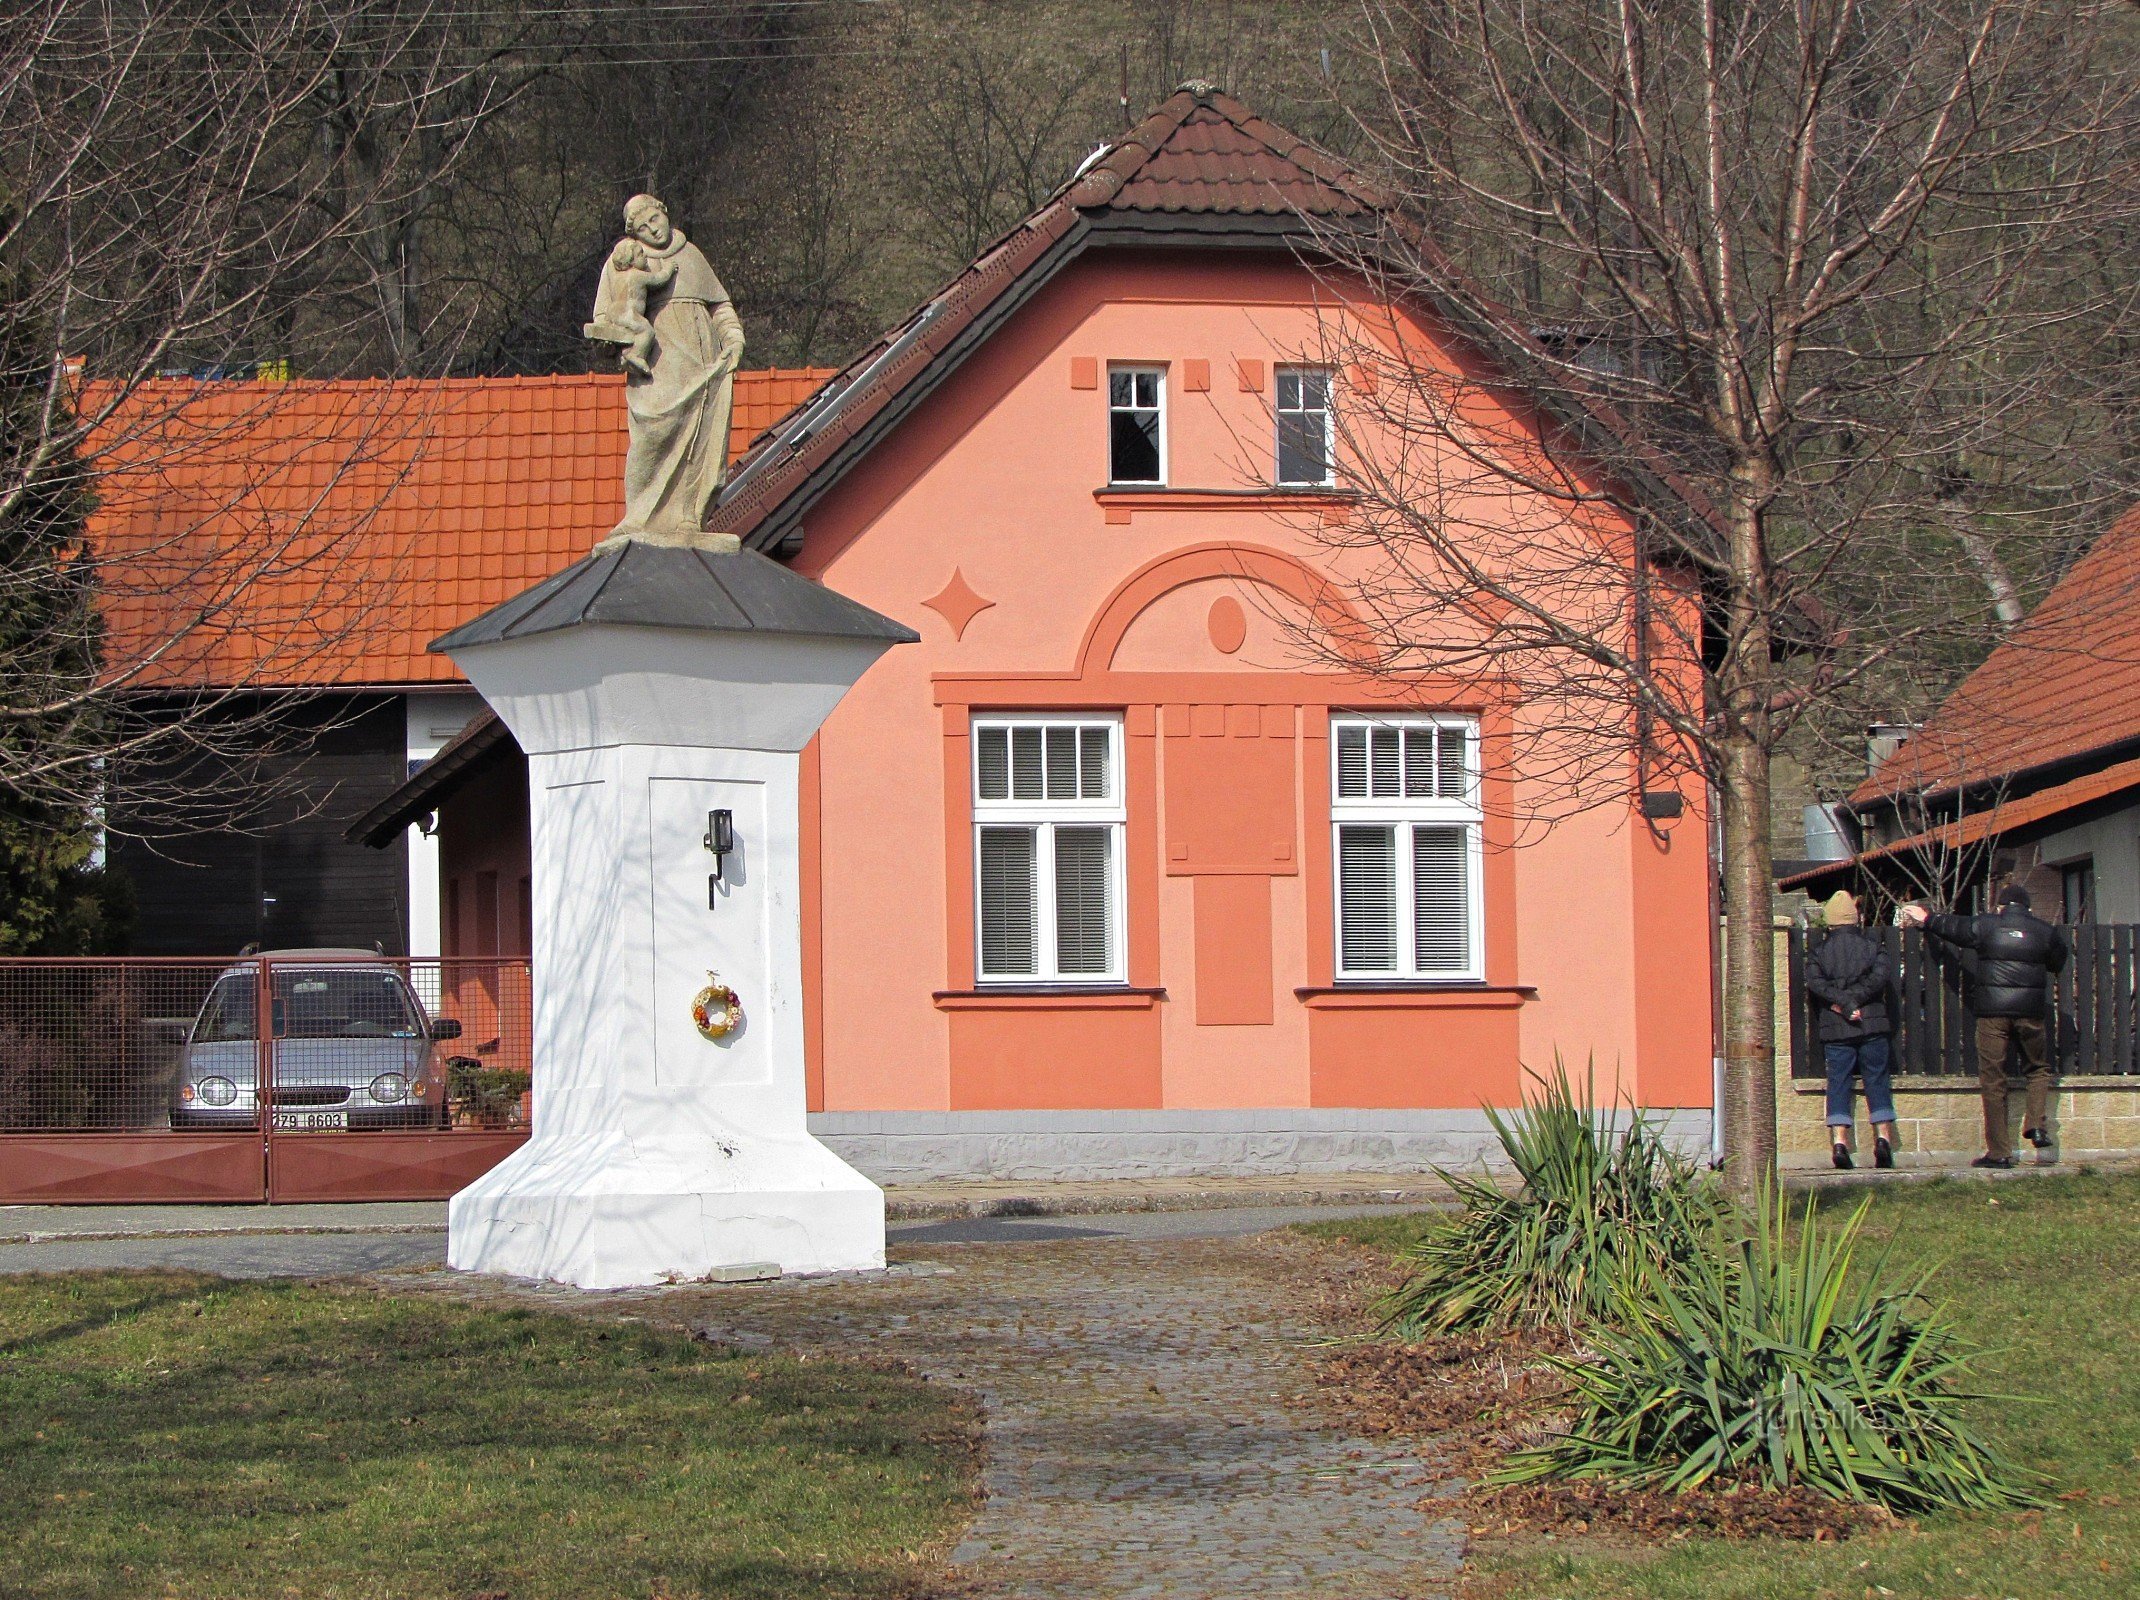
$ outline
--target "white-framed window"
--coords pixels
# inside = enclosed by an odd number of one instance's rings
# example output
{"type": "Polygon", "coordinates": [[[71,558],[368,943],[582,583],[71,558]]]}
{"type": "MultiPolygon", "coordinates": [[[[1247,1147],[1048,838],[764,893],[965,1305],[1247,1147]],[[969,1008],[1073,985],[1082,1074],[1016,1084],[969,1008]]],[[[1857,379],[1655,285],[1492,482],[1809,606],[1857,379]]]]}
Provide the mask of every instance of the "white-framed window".
{"type": "Polygon", "coordinates": [[[1112,484],[1164,484],[1166,476],[1165,369],[1157,366],[1115,366],[1109,368],[1109,477],[1112,484]]]}
{"type": "Polygon", "coordinates": [[[1336,974],[1340,981],[1401,982],[1484,980],[1477,723],[1460,717],[1354,717],[1333,718],[1331,726],[1333,855],[1336,905],[1336,974]]]}
{"type": "Polygon", "coordinates": [[[977,715],[972,724],[976,910],[976,976],[980,983],[1117,984],[1126,982],[1122,731],[1119,717],[1087,713],[1059,715],[977,715]]]}
{"type": "Polygon", "coordinates": [[[1281,366],[1276,369],[1276,482],[1281,485],[1327,486],[1334,481],[1334,450],[1331,407],[1332,375],[1327,367],[1281,366]]]}

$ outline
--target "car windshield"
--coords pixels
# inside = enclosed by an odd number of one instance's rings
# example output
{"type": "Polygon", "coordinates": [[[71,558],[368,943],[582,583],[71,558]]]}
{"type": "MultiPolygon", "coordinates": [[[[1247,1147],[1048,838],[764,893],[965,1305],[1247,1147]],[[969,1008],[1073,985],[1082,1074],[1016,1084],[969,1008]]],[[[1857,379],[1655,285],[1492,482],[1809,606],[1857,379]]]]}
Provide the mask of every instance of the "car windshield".
{"type": "MultiPolygon", "coordinates": [[[[294,970],[278,969],[273,975],[274,1033],[279,1038],[417,1037],[422,1030],[406,988],[396,972],[361,969],[294,970]]],[[[197,1042],[247,1041],[256,1037],[256,977],[250,973],[224,975],[210,993],[194,1036],[197,1042]]]]}

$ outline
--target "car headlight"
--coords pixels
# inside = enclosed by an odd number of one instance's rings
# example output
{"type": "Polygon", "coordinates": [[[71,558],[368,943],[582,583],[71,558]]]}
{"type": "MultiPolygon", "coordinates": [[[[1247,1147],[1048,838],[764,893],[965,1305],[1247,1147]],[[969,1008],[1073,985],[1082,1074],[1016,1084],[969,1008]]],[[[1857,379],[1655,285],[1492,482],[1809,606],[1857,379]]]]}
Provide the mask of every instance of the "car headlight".
{"type": "Polygon", "coordinates": [[[234,1103],[238,1095],[237,1087],[232,1080],[221,1076],[210,1076],[199,1081],[195,1089],[199,1099],[208,1106],[217,1108],[228,1107],[234,1103]]]}
{"type": "Polygon", "coordinates": [[[390,1072],[376,1077],[371,1083],[369,1092],[374,1101],[382,1103],[395,1103],[405,1098],[409,1090],[409,1081],[402,1073],[390,1072]]]}

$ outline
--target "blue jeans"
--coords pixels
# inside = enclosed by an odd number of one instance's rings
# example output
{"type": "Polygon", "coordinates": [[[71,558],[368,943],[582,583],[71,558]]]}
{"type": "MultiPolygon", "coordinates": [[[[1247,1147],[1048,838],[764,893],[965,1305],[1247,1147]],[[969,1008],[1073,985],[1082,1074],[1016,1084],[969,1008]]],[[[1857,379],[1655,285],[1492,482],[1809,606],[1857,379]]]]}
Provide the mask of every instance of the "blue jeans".
{"type": "Polygon", "coordinates": [[[1852,1041],[1830,1042],[1823,1045],[1826,1069],[1826,1124],[1831,1128],[1848,1128],[1854,1123],[1854,1100],[1853,1075],[1862,1078],[1869,1117],[1875,1125],[1892,1125],[1896,1119],[1890,1077],[1890,1036],[1873,1035],[1852,1041]]]}

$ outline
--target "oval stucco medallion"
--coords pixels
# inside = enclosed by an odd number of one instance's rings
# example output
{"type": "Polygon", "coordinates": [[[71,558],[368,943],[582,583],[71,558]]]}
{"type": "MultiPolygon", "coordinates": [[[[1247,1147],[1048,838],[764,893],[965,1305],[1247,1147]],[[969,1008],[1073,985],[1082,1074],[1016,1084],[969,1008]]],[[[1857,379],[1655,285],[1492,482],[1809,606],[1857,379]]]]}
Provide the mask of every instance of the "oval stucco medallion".
{"type": "Polygon", "coordinates": [[[1245,613],[1239,601],[1231,596],[1221,596],[1212,602],[1207,615],[1207,630],[1212,644],[1219,652],[1230,655],[1238,651],[1245,641],[1247,627],[1245,613]]]}

